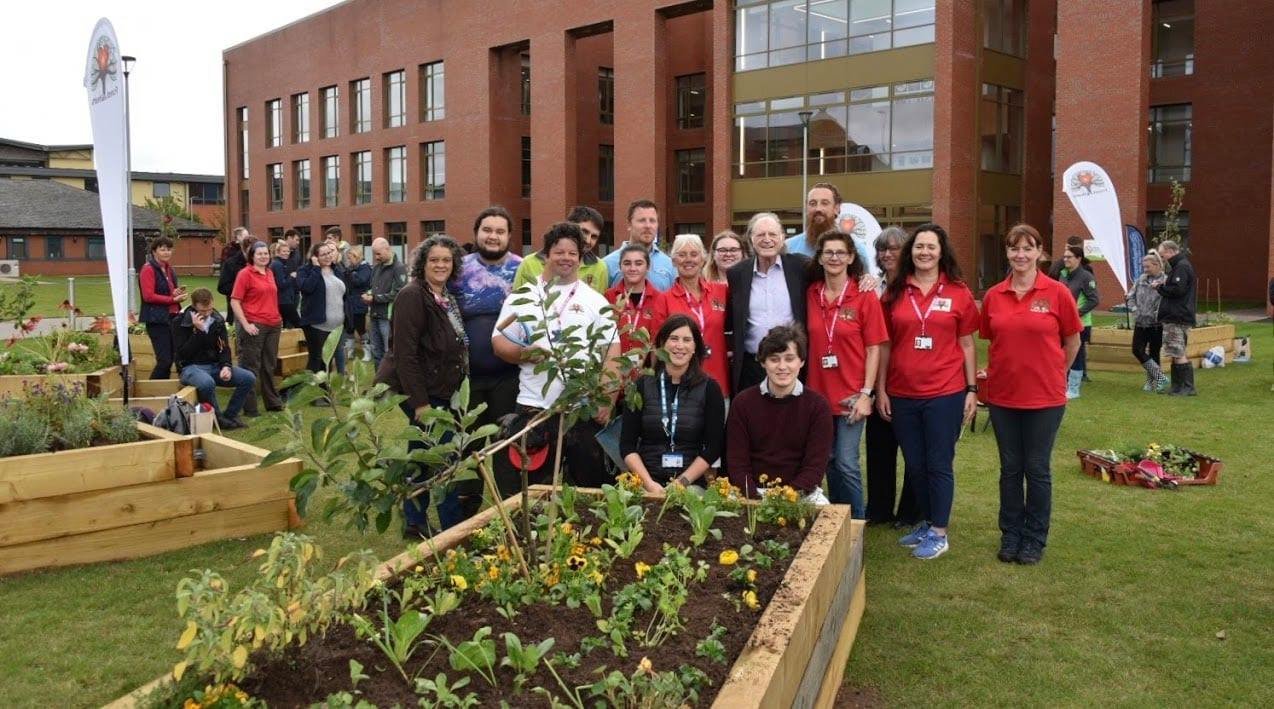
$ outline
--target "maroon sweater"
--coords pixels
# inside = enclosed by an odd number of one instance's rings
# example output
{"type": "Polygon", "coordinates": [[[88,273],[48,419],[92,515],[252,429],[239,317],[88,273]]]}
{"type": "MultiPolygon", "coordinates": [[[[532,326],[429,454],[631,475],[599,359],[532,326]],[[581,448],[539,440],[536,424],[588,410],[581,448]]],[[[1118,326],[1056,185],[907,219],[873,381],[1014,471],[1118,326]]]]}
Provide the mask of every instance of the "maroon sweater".
{"type": "Polygon", "coordinates": [[[760,474],[765,474],[770,481],[776,477],[805,494],[822,483],[833,446],[833,419],[831,409],[825,398],[807,387],[800,395],[776,398],[762,394],[759,386],[753,386],[738,394],[731,403],[726,430],[726,463],[731,483],[754,497],[760,474]]]}

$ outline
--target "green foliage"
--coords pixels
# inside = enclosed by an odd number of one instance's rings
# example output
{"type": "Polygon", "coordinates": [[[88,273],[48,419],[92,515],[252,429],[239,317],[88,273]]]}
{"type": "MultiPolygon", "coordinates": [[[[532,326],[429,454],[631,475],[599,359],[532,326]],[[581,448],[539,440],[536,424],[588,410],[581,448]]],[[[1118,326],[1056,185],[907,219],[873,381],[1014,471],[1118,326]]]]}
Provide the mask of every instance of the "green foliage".
{"type": "Polygon", "coordinates": [[[725,654],[725,646],[720,640],[727,633],[727,628],[714,621],[708,636],[698,642],[695,649],[696,656],[704,657],[719,664],[726,664],[728,660],[725,654]]]}
{"type": "Polygon", "coordinates": [[[450,650],[448,661],[454,671],[475,671],[492,686],[496,686],[495,670],[496,649],[494,640],[490,638],[492,631],[491,626],[483,626],[476,631],[472,638],[454,646],[445,638],[438,635],[437,639],[450,650]]]}
{"type": "Polygon", "coordinates": [[[1156,246],[1163,241],[1168,240],[1176,242],[1184,253],[1190,253],[1180,230],[1180,223],[1179,216],[1185,193],[1185,187],[1174,178],[1170,180],[1171,186],[1171,199],[1169,205],[1164,214],[1164,229],[1157,236],[1152,234],[1151,239],[1152,246],[1156,246]]]}
{"type": "Polygon", "coordinates": [[[501,667],[509,667],[515,671],[514,686],[515,691],[520,693],[528,677],[534,673],[540,662],[555,644],[555,639],[551,637],[532,645],[524,645],[515,633],[507,632],[503,634],[506,648],[506,655],[501,661],[501,667]]]}
{"type": "Polygon", "coordinates": [[[416,693],[421,696],[420,705],[430,709],[442,707],[458,709],[468,709],[479,704],[476,694],[472,692],[462,695],[458,692],[470,684],[470,678],[466,676],[461,678],[454,683],[450,683],[444,673],[439,673],[433,680],[422,678],[416,680],[416,693]]]}
{"type": "Polygon", "coordinates": [[[0,457],[84,448],[93,445],[107,445],[137,441],[139,436],[132,414],[104,397],[90,398],[83,395],[79,385],[54,384],[32,386],[23,400],[10,397],[0,398],[0,457]]]}
{"type": "Polygon", "coordinates": [[[665,507],[669,504],[679,506],[683,512],[681,516],[690,524],[692,531],[690,541],[696,547],[701,546],[709,536],[718,541],[721,537],[721,531],[713,526],[717,519],[738,517],[736,510],[740,505],[737,499],[722,494],[722,486],[712,484],[702,491],[679,485],[673,485],[667,496],[665,507]]]}
{"type": "Polygon", "coordinates": [[[407,662],[415,652],[422,635],[431,620],[432,616],[413,609],[401,608],[406,605],[403,596],[399,596],[381,586],[381,597],[380,622],[379,627],[367,618],[357,613],[351,614],[350,621],[358,637],[369,641],[384,654],[406,682],[411,683],[414,678],[408,675],[405,668],[407,662]],[[388,609],[391,596],[399,601],[400,613],[396,619],[391,616],[388,609]]]}
{"type": "Polygon", "coordinates": [[[202,224],[200,217],[189,210],[180,198],[171,194],[157,199],[146,197],[144,204],[145,208],[155,212],[160,216],[160,233],[170,238],[175,242],[180,238],[180,234],[174,222],[175,219],[182,219],[202,224]]]}
{"type": "Polygon", "coordinates": [[[708,685],[708,677],[695,667],[683,664],[675,671],[655,672],[649,659],[643,658],[636,671],[628,676],[617,670],[606,675],[591,687],[592,697],[605,698],[605,705],[622,709],[653,709],[661,707],[693,706],[698,703],[700,690],[708,685]]]}
{"type": "Polygon", "coordinates": [[[24,332],[28,331],[29,315],[34,308],[36,303],[35,288],[38,283],[37,277],[32,275],[22,276],[12,287],[0,289],[0,322],[9,322],[17,329],[24,332]]]}
{"type": "Polygon", "coordinates": [[[10,375],[79,374],[95,372],[112,365],[116,360],[115,353],[101,344],[101,340],[95,334],[59,329],[45,335],[30,337],[10,343],[0,354],[0,375],[10,375]]]}

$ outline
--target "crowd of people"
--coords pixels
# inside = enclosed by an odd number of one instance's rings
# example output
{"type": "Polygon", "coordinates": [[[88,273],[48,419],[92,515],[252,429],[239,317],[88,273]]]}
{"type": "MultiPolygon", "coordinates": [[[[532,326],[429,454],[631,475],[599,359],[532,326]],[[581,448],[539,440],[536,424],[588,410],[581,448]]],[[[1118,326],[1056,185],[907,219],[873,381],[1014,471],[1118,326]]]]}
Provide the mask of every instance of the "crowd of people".
{"type": "MultiPolygon", "coordinates": [[[[977,305],[943,227],[933,224],[882,230],[870,255],[834,222],[843,200],[834,185],[819,182],[809,191],[805,232],[787,239],[777,214],[756,213],[742,235],[726,230],[709,240],[683,233],[661,246],[659,208],[649,200],[635,200],[626,212],[627,239],[603,259],[595,250],[605,220],[594,208],[578,206],[545,233],[541,250],[523,257],[510,252],[513,218],[497,205],[478,213],[467,249],[446,235],[430,235],[403,263],[384,238],[371,243],[372,264],[334,228],[303,257],[295,231],[268,245],[240,227],[223,262],[218,290],[228,299],[224,317],[206,288],[187,295],[168,264],[173,244],[157,238],[142,274],[143,320],[156,343],[156,377],[167,377],[171,366],[217,409],[222,428],[242,427],[240,414],[255,415],[258,389],[267,411],[284,407],[272,377],[281,327],[303,328],[312,371],[343,371],[357,344],[390,390],[405,397],[401,410],[418,427],[427,407],[445,407],[467,377],[473,405],[486,404],[481,423],[498,423],[506,436],[556,403],[564,383],[536,365],[558,351],[618,369],[621,359],[653,347],[648,373],[635,380],[639,403],[614,398],[595,415],[558,434],[556,416],[495,460],[494,476],[503,495],[519,488],[524,467],[533,482],[550,476],[559,439],[567,479],[587,487],[609,482],[619,468],[634,473],[651,493],[671,485],[698,486],[723,475],[750,497],[773,485],[787,485],[812,504],[848,504],[854,517],[906,530],[898,542],[919,559],[933,559],[949,550],[958,434],[982,402],[989,407],[999,450],[1001,561],[1039,563],[1047,542],[1051,507],[1050,454],[1069,399],[1079,395],[1091,309],[1097,305],[1096,283],[1080,249],[1069,249],[1055,277],[1039,271],[1046,242],[1031,225],[1017,224],[1003,238],[1010,272],[977,305]],[[339,329],[346,343],[325,363],[322,344],[339,329]],[[989,357],[980,370],[973,337],[989,340],[989,357]],[[239,362],[231,363],[227,323],[233,321],[239,362]],[[217,402],[217,385],[236,390],[223,411],[217,402]],[[616,450],[607,456],[605,431],[618,430],[616,450]],[[898,492],[898,451],[902,452],[903,483],[898,492]]],[[[1152,253],[1130,296],[1137,318],[1136,353],[1147,370],[1147,391],[1165,387],[1157,352],[1161,339],[1173,360],[1173,388],[1194,392],[1188,363],[1184,365],[1184,327],[1193,320],[1193,273],[1174,243],[1152,253]]],[[[451,526],[476,509],[454,488],[436,508],[437,525],[451,526]]],[[[434,531],[421,496],[403,510],[407,535],[426,535],[434,531]]]]}

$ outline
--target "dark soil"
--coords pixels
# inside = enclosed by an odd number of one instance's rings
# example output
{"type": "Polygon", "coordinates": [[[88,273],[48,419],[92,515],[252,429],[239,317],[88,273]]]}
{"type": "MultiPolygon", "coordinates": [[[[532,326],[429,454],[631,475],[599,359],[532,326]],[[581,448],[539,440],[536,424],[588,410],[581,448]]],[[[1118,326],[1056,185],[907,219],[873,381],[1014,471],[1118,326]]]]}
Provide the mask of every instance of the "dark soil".
{"type": "MultiPolygon", "coordinates": [[[[674,670],[682,664],[693,665],[710,677],[710,686],[700,692],[700,706],[710,704],[760,618],[762,612],[734,606],[743,590],[729,579],[730,568],[717,563],[720,551],[771,538],[789,543],[793,555],[775,562],[769,570],[757,568],[756,592],[764,609],[780,584],[806,533],[793,527],[760,526],[755,540],[745,535],[743,518],[717,520],[723,541],[709,540],[691,553],[694,560],[706,560],[711,567],[705,582],[695,586],[680,618],[686,627],[659,647],[641,647],[634,638],[627,641],[629,657],[615,657],[608,645],[583,656],[578,669],[554,665],[568,686],[591,685],[599,679],[598,668],[632,674],[644,656],[650,658],[655,671],[674,670]],[[722,639],[728,661],[724,665],[695,655],[696,643],[708,636],[714,621],[728,628],[722,639]]],[[[254,672],[239,685],[252,696],[266,701],[272,707],[306,707],[334,693],[352,690],[348,662],[356,659],[370,677],[357,684],[359,696],[381,707],[417,705],[418,696],[380,651],[368,642],[358,639],[348,625],[334,626],[326,635],[276,657],[253,656],[254,672]]],[[[469,673],[470,683],[460,693],[475,691],[483,707],[498,707],[503,699],[513,707],[548,706],[548,700],[529,691],[539,685],[562,697],[563,691],[543,664],[516,695],[512,691],[514,671],[497,666],[505,653],[502,633],[514,632],[526,647],[552,636],[556,642],[549,655],[578,653],[582,637],[601,635],[588,609],[539,604],[523,608],[510,622],[497,612],[494,604],[469,591],[461,607],[431,621],[425,636],[442,635],[455,645],[469,638],[481,627],[490,625],[497,652],[496,687],[476,673],[469,673]]],[[[643,541],[631,559],[616,561],[607,578],[603,602],[603,613],[611,612],[608,595],[637,579],[633,564],[639,560],[653,565],[663,557],[663,544],[689,547],[690,525],[670,509],[656,527],[657,509],[649,509],[643,541]]],[[[463,675],[449,667],[447,649],[437,650],[427,641],[418,648],[406,669],[411,676],[431,679],[442,672],[452,684],[463,675]]],[[[632,627],[645,629],[650,616],[639,612],[632,627]]]]}

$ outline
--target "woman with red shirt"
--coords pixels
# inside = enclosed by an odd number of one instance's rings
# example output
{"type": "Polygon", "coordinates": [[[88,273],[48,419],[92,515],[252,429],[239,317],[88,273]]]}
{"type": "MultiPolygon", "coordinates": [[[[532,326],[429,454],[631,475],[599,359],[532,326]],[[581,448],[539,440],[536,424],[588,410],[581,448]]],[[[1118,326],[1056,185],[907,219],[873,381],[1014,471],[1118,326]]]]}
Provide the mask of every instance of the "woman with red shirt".
{"type": "Polygon", "coordinates": [[[835,504],[849,504],[854,519],[866,519],[859,449],[866,418],[872,411],[872,385],[876,381],[881,345],[889,340],[879,300],[874,290],[861,291],[858,285],[864,273],[863,262],[857,258],[852,236],[834,229],[823,234],[817,239],[807,293],[807,314],[809,342],[808,386],[828,400],[835,416],[833,449],[827,472],[830,501],[835,504]]]}
{"type": "MultiPolygon", "coordinates": [[[[273,377],[278,350],[282,318],[278,305],[278,290],[274,273],[270,267],[271,256],[267,244],[259,241],[254,243],[248,253],[249,263],[236,277],[230,297],[231,307],[234,313],[238,342],[239,366],[255,373],[267,410],[276,411],[283,409],[283,401],[275,387],[273,377]]],[[[250,397],[244,408],[244,414],[251,416],[257,413],[255,397],[250,397]]]]}
{"type": "Polygon", "coordinates": [[[174,358],[173,334],[171,320],[181,312],[181,302],[187,298],[186,290],[179,286],[176,275],[170,264],[174,243],[170,238],[161,235],[150,242],[150,256],[138,273],[141,302],[139,320],[144,323],[155,355],[155,365],[149,379],[168,379],[171,372],[174,358]]]}
{"type": "Polygon", "coordinates": [[[976,410],[976,353],[972,336],[979,324],[977,307],[969,289],[964,283],[943,227],[932,223],[918,226],[901,248],[897,276],[889,283],[882,301],[891,339],[882,354],[881,373],[878,379],[877,406],[883,419],[891,420],[905,461],[905,475],[912,483],[922,521],[898,542],[913,549],[915,558],[932,559],[948,551],[947,529],[954,495],[954,452],[960,429],[976,410]]]}
{"type": "Polygon", "coordinates": [[[613,306],[619,327],[621,353],[626,354],[635,349],[640,349],[643,345],[634,335],[639,330],[644,330],[647,336],[644,342],[649,343],[658,326],[655,313],[660,294],[647,279],[650,263],[649,250],[638,244],[628,244],[620,251],[620,262],[621,280],[604,294],[607,301],[613,306]]]}
{"type": "Polygon", "coordinates": [[[694,320],[699,327],[705,344],[705,352],[700,366],[719,386],[724,396],[729,397],[729,368],[725,322],[729,300],[727,283],[709,281],[702,273],[708,256],[700,237],[694,234],[683,234],[676,237],[669,252],[678,276],[669,290],[662,293],[655,305],[655,331],[672,315],[683,314],[694,320]]]}
{"type": "Polygon", "coordinates": [[[985,400],[989,407],[1000,457],[1000,497],[999,524],[1002,534],[998,560],[1033,565],[1041,560],[1048,534],[1051,514],[1051,452],[1065,411],[1068,369],[1078,353],[1083,325],[1068,287],[1038,271],[1042,240],[1037,230],[1023,223],[1010,228],[1004,240],[1012,272],[1005,280],[988,290],[984,297],[980,329],[980,337],[990,341],[985,400]]]}

